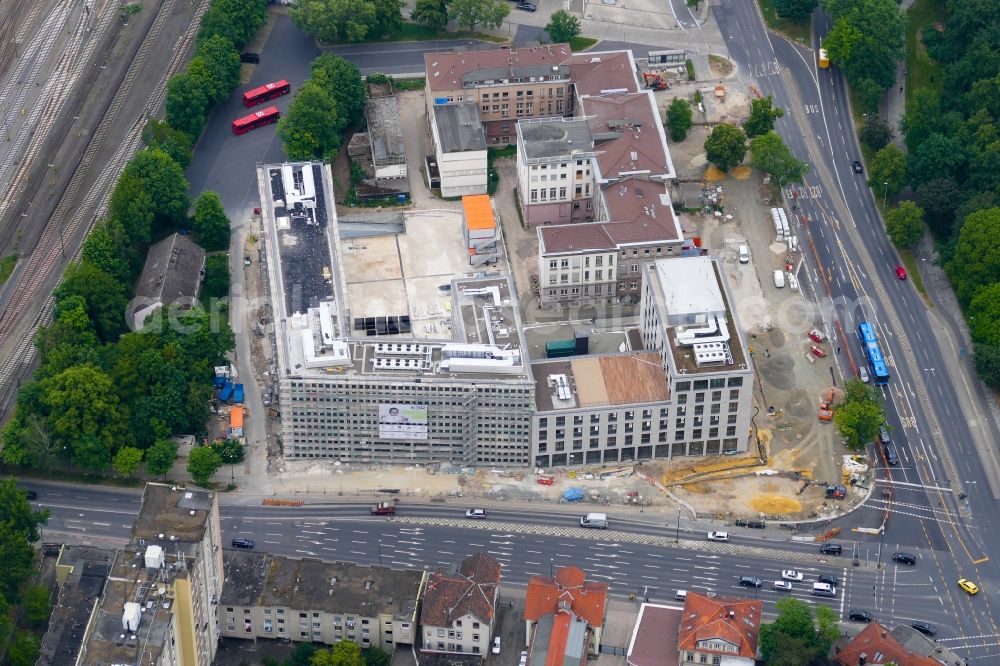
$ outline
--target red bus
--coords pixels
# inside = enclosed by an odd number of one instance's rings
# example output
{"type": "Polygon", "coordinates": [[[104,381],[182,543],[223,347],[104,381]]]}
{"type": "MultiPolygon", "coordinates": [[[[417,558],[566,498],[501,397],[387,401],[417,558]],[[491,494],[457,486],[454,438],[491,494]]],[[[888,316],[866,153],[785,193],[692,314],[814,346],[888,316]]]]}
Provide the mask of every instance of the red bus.
{"type": "Polygon", "coordinates": [[[274,98],[289,94],[290,92],[290,84],[284,80],[268,83],[246,92],[242,95],[243,104],[249,108],[265,102],[274,98]]]}
{"type": "Polygon", "coordinates": [[[232,130],[234,134],[240,135],[265,125],[276,123],[280,117],[280,112],[276,107],[272,106],[265,109],[256,111],[250,115],[237,119],[232,122],[232,130]]]}

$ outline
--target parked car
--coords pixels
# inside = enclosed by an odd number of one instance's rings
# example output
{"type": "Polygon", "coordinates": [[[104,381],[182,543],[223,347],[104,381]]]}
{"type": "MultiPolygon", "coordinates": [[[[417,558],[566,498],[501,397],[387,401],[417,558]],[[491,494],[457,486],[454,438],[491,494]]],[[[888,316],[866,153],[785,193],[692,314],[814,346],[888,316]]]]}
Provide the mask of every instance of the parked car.
{"type": "Polygon", "coordinates": [[[820,553],[830,555],[842,555],[842,547],[840,544],[830,543],[821,544],[820,553]]]}
{"type": "Polygon", "coordinates": [[[707,539],[711,541],[718,541],[729,542],[729,536],[727,532],[719,531],[713,531],[707,533],[707,539]]]}
{"type": "Polygon", "coordinates": [[[825,342],[827,338],[826,334],[822,331],[816,328],[813,328],[808,333],[808,337],[817,343],[825,342]]]}
{"type": "Polygon", "coordinates": [[[741,576],[739,579],[739,584],[743,586],[759,588],[762,584],[762,580],[758,577],[754,576],[741,576]]]}
{"type": "Polygon", "coordinates": [[[824,358],[828,355],[826,351],[817,345],[813,345],[809,348],[813,355],[819,358],[824,358]]]}
{"type": "Polygon", "coordinates": [[[899,563],[909,565],[916,565],[916,556],[912,554],[905,552],[895,552],[892,556],[892,560],[899,563]]]}
{"type": "Polygon", "coordinates": [[[800,581],[804,580],[804,574],[798,571],[789,569],[790,570],[782,570],[781,575],[782,579],[792,581],[800,581]]]}
{"type": "Polygon", "coordinates": [[[793,588],[792,583],[784,580],[777,580],[772,582],[772,589],[779,591],[787,591],[791,592],[793,588]]]}
{"type": "Polygon", "coordinates": [[[537,10],[537,6],[533,3],[527,2],[518,2],[516,5],[516,9],[529,12],[534,12],[537,10]]]}
{"type": "Polygon", "coordinates": [[[853,609],[849,611],[849,620],[853,621],[869,623],[873,621],[873,616],[869,611],[858,609],[853,609]]]}
{"type": "Polygon", "coordinates": [[[468,509],[466,512],[466,518],[477,519],[485,519],[487,516],[485,509],[468,509]]]}
{"type": "Polygon", "coordinates": [[[895,268],[896,275],[899,280],[907,280],[907,273],[904,267],[898,264],[895,268]]]}
{"type": "Polygon", "coordinates": [[[747,245],[743,244],[738,247],[738,257],[739,263],[743,264],[747,264],[750,260],[749,249],[747,245]]]}
{"type": "Polygon", "coordinates": [[[879,442],[883,445],[887,445],[891,443],[891,438],[889,428],[883,424],[879,429],[879,442]]]}
{"type": "Polygon", "coordinates": [[[253,540],[246,538],[239,537],[232,539],[231,544],[233,548],[244,549],[252,549],[255,547],[255,543],[253,540]]]}
{"type": "Polygon", "coordinates": [[[911,624],[912,628],[928,637],[933,637],[936,633],[936,626],[930,623],[924,622],[916,622],[911,624]]]}
{"type": "Polygon", "coordinates": [[[863,167],[862,163],[858,160],[854,160],[852,163],[852,168],[855,174],[863,174],[863,167]]]}
{"type": "Polygon", "coordinates": [[[491,651],[493,655],[500,654],[501,650],[501,638],[498,636],[494,638],[494,639],[491,651]]]}

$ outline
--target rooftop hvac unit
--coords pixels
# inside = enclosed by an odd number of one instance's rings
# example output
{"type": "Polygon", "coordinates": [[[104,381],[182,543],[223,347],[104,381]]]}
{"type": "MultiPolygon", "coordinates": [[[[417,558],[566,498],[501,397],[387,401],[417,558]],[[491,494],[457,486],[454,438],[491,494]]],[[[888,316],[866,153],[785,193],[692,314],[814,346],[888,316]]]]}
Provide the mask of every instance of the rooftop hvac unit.
{"type": "Polygon", "coordinates": [[[726,364],[728,355],[726,349],[694,349],[696,365],[699,367],[726,364]]]}
{"type": "Polygon", "coordinates": [[[139,626],[141,614],[141,608],[140,604],[132,602],[126,602],[124,605],[124,610],[122,618],[122,625],[123,631],[129,632],[133,632],[137,630],[139,626]]]}
{"type": "Polygon", "coordinates": [[[162,547],[158,545],[151,545],[146,548],[144,556],[145,564],[146,568],[155,569],[163,568],[165,563],[164,558],[164,552],[162,547]]]}

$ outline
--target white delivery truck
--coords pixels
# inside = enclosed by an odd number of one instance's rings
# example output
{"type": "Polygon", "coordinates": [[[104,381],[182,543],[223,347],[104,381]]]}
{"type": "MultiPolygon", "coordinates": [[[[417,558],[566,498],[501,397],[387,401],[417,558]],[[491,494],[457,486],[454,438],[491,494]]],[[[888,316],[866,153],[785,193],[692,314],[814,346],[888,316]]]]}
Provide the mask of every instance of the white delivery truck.
{"type": "Polygon", "coordinates": [[[580,526],[588,528],[607,529],[608,525],[607,515],[603,513],[589,513],[580,518],[580,526]]]}

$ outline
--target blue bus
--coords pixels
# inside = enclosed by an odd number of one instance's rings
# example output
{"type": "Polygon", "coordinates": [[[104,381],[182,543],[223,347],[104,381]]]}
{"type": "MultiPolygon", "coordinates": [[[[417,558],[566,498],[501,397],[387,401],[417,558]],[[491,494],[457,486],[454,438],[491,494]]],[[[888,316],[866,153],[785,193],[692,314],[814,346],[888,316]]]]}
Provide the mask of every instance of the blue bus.
{"type": "Polygon", "coordinates": [[[876,385],[887,385],[890,375],[885,358],[880,348],[874,326],[869,322],[863,321],[857,325],[857,334],[863,349],[872,376],[876,385]]]}

